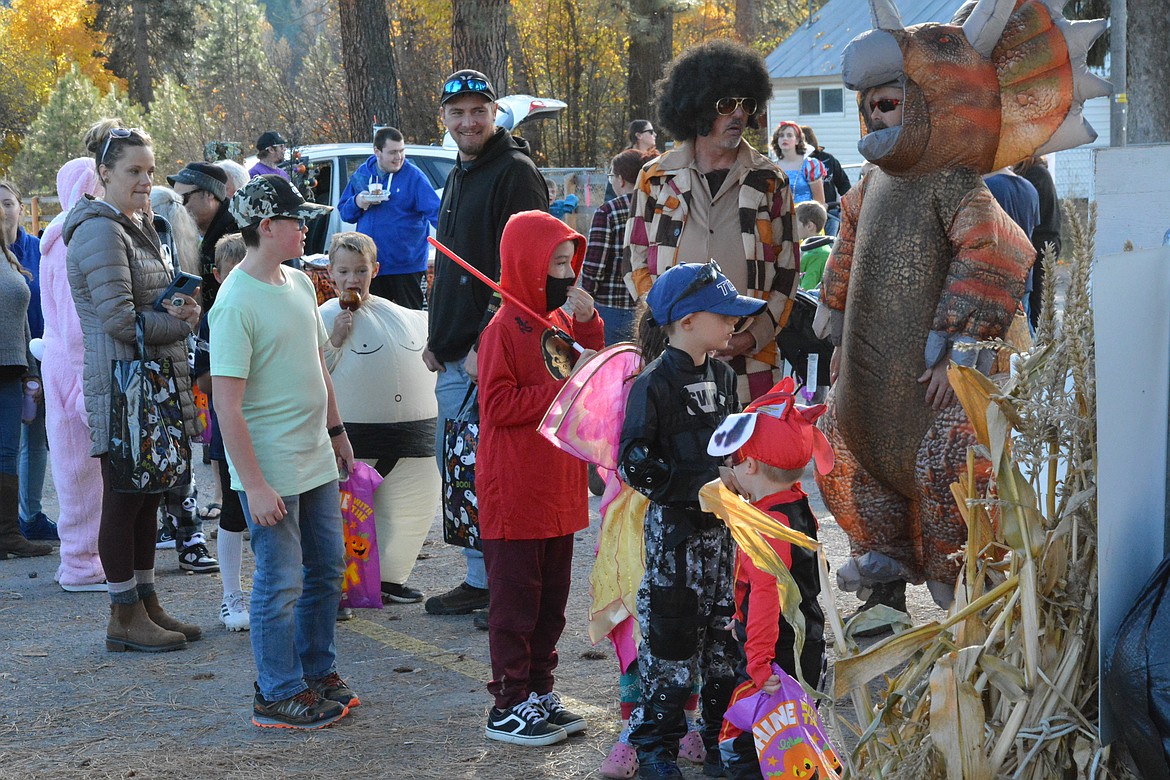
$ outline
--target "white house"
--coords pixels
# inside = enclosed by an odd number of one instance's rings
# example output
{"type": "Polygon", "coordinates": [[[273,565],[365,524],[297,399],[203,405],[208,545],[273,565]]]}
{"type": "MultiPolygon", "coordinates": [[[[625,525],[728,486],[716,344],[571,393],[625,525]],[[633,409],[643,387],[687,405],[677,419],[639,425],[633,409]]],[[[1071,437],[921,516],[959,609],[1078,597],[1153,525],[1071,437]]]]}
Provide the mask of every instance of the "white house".
{"type": "MultiPolygon", "coordinates": [[[[853,38],[872,27],[869,4],[863,0],[829,0],[819,11],[767,56],[766,63],[773,82],[773,97],[768,106],[769,127],[774,128],[782,119],[813,127],[820,144],[840,161],[854,181],[864,159],[857,150],[860,133],[856,93],[844,87],[841,80],[841,55],[844,48],[853,38]]],[[[1092,197],[1092,157],[1088,146],[1048,156],[1059,196],[1092,197]]],[[[928,22],[948,22],[963,0],[897,0],[903,22],[908,26],[928,22]]],[[[1108,97],[1086,101],[1084,115],[1099,134],[1094,146],[1109,146],[1110,109],[1108,97]]]]}

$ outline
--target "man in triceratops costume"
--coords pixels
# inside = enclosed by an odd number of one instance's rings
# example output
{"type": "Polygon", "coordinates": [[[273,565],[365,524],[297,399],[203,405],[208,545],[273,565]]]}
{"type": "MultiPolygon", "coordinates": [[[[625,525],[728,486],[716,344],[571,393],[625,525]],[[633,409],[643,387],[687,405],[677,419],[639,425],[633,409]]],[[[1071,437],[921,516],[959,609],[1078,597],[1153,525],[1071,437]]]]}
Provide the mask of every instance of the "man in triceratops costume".
{"type": "MultiPolygon", "coordinates": [[[[852,558],[838,573],[843,588],[871,594],[866,606],[882,603],[905,611],[905,582],[927,582],[937,603],[950,604],[959,563],[953,555],[966,540],[966,529],[950,491],[974,439],[971,426],[946,382],[949,360],[990,371],[992,353],[962,346],[1005,336],[1016,312],[1035,253],[1026,236],[995,202],[980,176],[1026,157],[1078,146],[1096,137],[1081,115],[1083,99],[1108,94],[1110,85],[1085,71],[1086,49],[1105,27],[1103,22],[1069,22],[1060,15],[1058,0],[981,0],[964,5],[950,24],[930,23],[904,28],[892,0],[871,0],[875,28],[855,38],[843,52],[843,83],[858,92],[863,135],[858,150],[876,166],[842,201],[842,227],[822,282],[822,307],[827,307],[837,378],[821,426],[834,446],[837,468],[817,480],[826,502],[851,540],[852,558]]],[[[985,484],[991,466],[984,460],[978,474],[985,484]]]]}

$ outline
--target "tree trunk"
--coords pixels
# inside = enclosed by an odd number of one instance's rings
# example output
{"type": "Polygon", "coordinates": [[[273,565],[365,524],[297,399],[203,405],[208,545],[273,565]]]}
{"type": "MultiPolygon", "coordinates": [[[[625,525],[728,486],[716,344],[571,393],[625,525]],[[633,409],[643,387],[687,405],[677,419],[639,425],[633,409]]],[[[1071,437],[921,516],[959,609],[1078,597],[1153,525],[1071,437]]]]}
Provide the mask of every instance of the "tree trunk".
{"type": "Polygon", "coordinates": [[[1127,51],[1127,66],[1128,88],[1123,85],[1114,85],[1115,89],[1126,89],[1128,98],[1127,141],[1131,144],[1170,142],[1170,101],[1166,97],[1166,79],[1170,69],[1170,19],[1166,14],[1165,0],[1128,0],[1127,51]]]}
{"type": "Polygon", "coordinates": [[[760,0],[736,0],[735,7],[735,28],[738,39],[743,43],[750,46],[759,38],[759,22],[761,14],[760,0]]]}
{"type": "Polygon", "coordinates": [[[398,126],[401,121],[397,97],[397,81],[390,41],[389,20],[384,0],[339,0],[340,37],[344,44],[341,48],[349,112],[350,136],[353,141],[371,141],[374,131],[373,124],[398,126]]]}
{"type": "Polygon", "coordinates": [[[499,97],[509,93],[507,38],[510,7],[508,0],[454,0],[452,24],[452,59],[453,71],[470,68],[483,72],[493,84],[499,97]]]}
{"type": "Polygon", "coordinates": [[[133,0],[132,5],[133,37],[135,42],[134,67],[134,77],[130,85],[131,92],[137,102],[148,110],[153,100],[152,70],[150,59],[150,48],[148,38],[148,25],[146,13],[146,0],[133,0]]]}
{"type": "Polygon", "coordinates": [[[654,83],[663,75],[666,65],[672,57],[673,25],[673,13],[668,6],[656,0],[631,0],[630,4],[627,90],[629,119],[646,119],[656,121],[653,111],[654,83]]]}

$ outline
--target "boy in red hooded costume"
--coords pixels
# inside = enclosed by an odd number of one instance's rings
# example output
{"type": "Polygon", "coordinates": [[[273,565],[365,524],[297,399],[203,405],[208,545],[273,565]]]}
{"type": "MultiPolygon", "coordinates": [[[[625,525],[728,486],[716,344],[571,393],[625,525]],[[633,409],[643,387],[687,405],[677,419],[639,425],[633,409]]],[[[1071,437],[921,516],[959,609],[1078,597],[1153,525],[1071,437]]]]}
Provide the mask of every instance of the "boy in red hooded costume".
{"type": "Polygon", "coordinates": [[[511,216],[501,238],[501,285],[506,293],[501,307],[481,336],[478,350],[480,421],[476,482],[481,537],[491,596],[489,643],[493,678],[487,689],[496,698],[485,729],[488,738],[520,745],[549,745],[586,729],[584,719],[566,710],[553,690],[556,645],[565,625],[565,609],[570,586],[573,534],[589,524],[586,463],[554,447],[537,432],[538,424],[573,369],[572,347],[513,301],[522,302],[586,348],[599,350],[604,344],[604,326],[588,293],[573,284],[585,255],[586,239],[547,212],[527,211],[511,216]]]}
{"type": "MultiPolygon", "coordinates": [[[[815,427],[815,421],[825,410],[825,406],[795,407],[794,382],[788,377],[747,407],[744,413],[729,415],[711,437],[707,454],[726,458],[720,474],[726,485],[780,523],[815,540],[818,525],[799,481],[809,461],[815,457],[818,471],[828,473],[834,465],[833,451],[824,434],[815,427]]],[[[825,660],[824,615],[819,602],[820,582],[816,553],[770,537],[765,538],[791,573],[799,591],[802,626],[791,627],[782,613],[780,588],[775,577],[754,564],[743,550],[737,550],[735,569],[736,637],[744,649],[745,664],[737,670],[737,686],[732,696],[732,704],[758,692],[776,693],[782,681],[772,670],[773,663],[816,690],[822,676],[825,660]]],[[[745,780],[762,777],[753,737],[725,720],[720,735],[720,747],[728,777],[745,780]]]]}

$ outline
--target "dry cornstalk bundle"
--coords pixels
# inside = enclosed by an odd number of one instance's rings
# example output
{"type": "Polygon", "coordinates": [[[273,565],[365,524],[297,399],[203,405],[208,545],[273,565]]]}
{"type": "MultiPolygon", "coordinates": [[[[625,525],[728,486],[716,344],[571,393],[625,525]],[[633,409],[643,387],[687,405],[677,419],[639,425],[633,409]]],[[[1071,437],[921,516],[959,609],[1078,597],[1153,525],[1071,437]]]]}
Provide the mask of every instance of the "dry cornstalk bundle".
{"type": "MultiPolygon", "coordinates": [[[[1046,286],[1047,296],[1033,349],[1015,356],[1016,371],[999,385],[974,370],[952,367],[949,377],[976,430],[979,443],[968,455],[968,470],[952,488],[969,528],[955,600],[945,619],[913,627],[861,652],[841,631],[838,616],[831,615],[837,651],[834,698],[850,697],[857,725],[835,716],[837,729],[855,729],[858,744],[846,760],[848,778],[946,778],[950,780],[1030,779],[1091,776],[1100,747],[1097,725],[1097,607],[1094,344],[1089,285],[1095,212],[1090,210],[1088,230],[1071,209],[1072,259],[1063,317],[1056,317],[1053,282],[1046,286]],[[976,456],[992,463],[992,481],[985,495],[979,495],[974,476],[976,456]],[[876,707],[872,691],[884,679],[885,691],[876,707]]],[[[1056,280],[1055,258],[1046,251],[1043,258],[1047,280],[1056,280]]]]}

